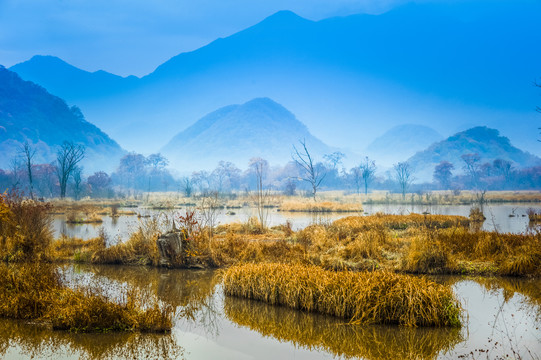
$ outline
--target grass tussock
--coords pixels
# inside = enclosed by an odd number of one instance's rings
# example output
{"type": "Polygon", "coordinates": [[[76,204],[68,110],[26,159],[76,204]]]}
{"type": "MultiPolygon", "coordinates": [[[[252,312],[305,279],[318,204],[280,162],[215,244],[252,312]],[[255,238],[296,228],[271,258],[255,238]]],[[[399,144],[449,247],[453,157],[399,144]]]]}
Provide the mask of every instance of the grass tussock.
{"type": "Polygon", "coordinates": [[[537,223],[541,222],[541,209],[528,208],[527,213],[529,220],[530,223],[537,223]]]}
{"type": "Polygon", "coordinates": [[[358,203],[344,203],[331,201],[315,202],[307,200],[304,201],[300,200],[290,200],[282,203],[279,208],[279,211],[288,212],[329,212],[340,213],[355,212],[362,213],[363,211],[362,205],[358,203]]]}
{"type": "Polygon", "coordinates": [[[504,234],[496,232],[479,231],[473,232],[465,228],[441,229],[433,231],[422,230],[412,237],[411,244],[405,257],[404,270],[423,273],[438,272],[450,273],[454,272],[459,273],[467,272],[471,269],[478,273],[488,273],[517,276],[541,276],[541,233],[515,234],[504,234]],[[476,264],[481,266],[476,269],[476,264]]]}
{"type": "Polygon", "coordinates": [[[246,264],[229,268],[224,273],[223,278],[224,292],[229,295],[247,298],[307,311],[312,311],[335,316],[346,319],[352,324],[390,324],[408,326],[461,326],[461,308],[451,289],[423,278],[414,277],[386,272],[364,272],[360,273],[327,271],[319,267],[310,266],[275,264],[246,264]]]}
{"type": "Polygon", "coordinates": [[[54,329],[89,332],[126,331],[161,332],[169,331],[172,325],[172,308],[162,305],[155,299],[143,298],[138,292],[128,292],[123,300],[117,302],[110,299],[95,290],[88,289],[72,289],[63,285],[59,273],[52,265],[43,263],[25,263],[14,265],[0,265],[0,316],[5,318],[22,319],[31,319],[50,323],[54,329]]]}
{"type": "Polygon", "coordinates": [[[468,227],[470,221],[463,216],[445,215],[425,215],[421,214],[395,215],[379,213],[369,216],[352,216],[343,218],[335,221],[332,225],[338,229],[343,228],[346,232],[339,235],[346,236],[350,234],[383,226],[383,227],[394,230],[404,230],[411,227],[442,228],[448,228],[458,226],[468,227]]]}

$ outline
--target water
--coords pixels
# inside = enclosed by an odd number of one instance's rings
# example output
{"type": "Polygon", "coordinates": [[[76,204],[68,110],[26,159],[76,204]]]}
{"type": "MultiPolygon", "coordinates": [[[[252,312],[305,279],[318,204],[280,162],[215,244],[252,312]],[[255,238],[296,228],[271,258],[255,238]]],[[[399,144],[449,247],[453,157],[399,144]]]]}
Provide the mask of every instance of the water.
{"type": "Polygon", "coordinates": [[[254,301],[224,296],[217,274],[212,271],[172,270],[138,267],[108,266],[69,266],[64,269],[71,281],[86,281],[90,278],[105,284],[115,284],[119,287],[131,286],[147,290],[178,309],[171,335],[141,334],[77,334],[50,330],[46,328],[18,321],[0,320],[0,357],[7,359],[53,358],[57,359],[150,358],[195,359],[318,359],[341,358],[382,359],[455,359],[461,356],[467,359],[494,359],[508,355],[512,358],[538,359],[541,352],[541,280],[488,278],[472,279],[457,277],[440,277],[435,280],[452,285],[465,308],[465,324],[462,329],[419,328],[415,329],[391,326],[350,326],[335,318],[273,306],[254,301]]]}
{"type": "MultiPolygon", "coordinates": [[[[112,218],[108,216],[103,216],[103,224],[85,224],[75,225],[66,223],[65,216],[55,216],[53,220],[54,236],[59,237],[63,235],[85,239],[97,237],[101,228],[113,242],[124,241],[137,229],[140,219],[136,216],[121,216],[117,218],[112,218]]],[[[483,229],[490,231],[496,229],[501,232],[522,233],[528,230],[529,222],[526,212],[531,207],[541,207],[541,204],[499,204],[484,206],[484,214],[487,219],[483,225],[483,229]]],[[[372,214],[379,212],[394,214],[425,213],[469,216],[471,205],[367,205],[363,206],[365,213],[372,214]]],[[[269,226],[284,224],[289,220],[294,230],[301,229],[311,224],[320,222],[329,223],[339,218],[354,215],[362,215],[357,213],[331,213],[317,214],[280,212],[275,209],[269,209],[267,220],[269,226]]],[[[251,217],[256,215],[256,210],[248,207],[238,209],[217,211],[217,223],[222,224],[234,222],[245,222],[251,217]],[[235,211],[232,215],[226,214],[230,211],[235,211]]],[[[184,210],[153,210],[140,208],[135,210],[140,214],[150,216],[174,217],[184,213],[184,210]]]]}

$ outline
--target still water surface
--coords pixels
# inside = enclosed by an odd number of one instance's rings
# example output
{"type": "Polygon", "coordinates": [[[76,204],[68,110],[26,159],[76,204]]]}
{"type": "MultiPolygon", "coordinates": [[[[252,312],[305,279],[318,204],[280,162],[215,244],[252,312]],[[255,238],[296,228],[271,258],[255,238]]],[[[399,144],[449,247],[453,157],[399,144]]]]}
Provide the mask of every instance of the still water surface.
{"type": "Polygon", "coordinates": [[[420,328],[415,329],[385,326],[350,326],[335,318],[273,306],[254,301],[224,296],[217,273],[213,271],[172,270],[138,267],[106,266],[68,266],[62,268],[72,283],[94,281],[107,288],[136,287],[153,293],[163,301],[177,307],[174,327],[170,335],[143,334],[76,334],[51,330],[17,321],[0,320],[0,357],[8,359],[51,358],[55,359],[154,358],[195,359],[319,359],[342,358],[383,359],[455,359],[463,355],[471,359],[494,359],[508,355],[513,358],[538,359],[541,353],[541,280],[491,278],[487,279],[473,279],[457,277],[441,277],[436,280],[450,285],[454,288],[464,307],[465,325],[460,329],[420,328]]]}
{"type": "MultiPolygon", "coordinates": [[[[103,224],[93,224],[71,225],[66,223],[65,216],[55,216],[53,224],[55,238],[63,235],[85,239],[97,237],[101,228],[113,242],[123,241],[127,239],[131,233],[135,232],[141,220],[136,216],[121,216],[117,218],[112,218],[108,216],[103,216],[103,224]]],[[[501,232],[523,233],[529,230],[529,222],[526,212],[530,207],[541,208],[541,204],[498,204],[498,205],[484,205],[484,214],[487,219],[483,225],[483,229],[490,231],[496,229],[501,232]]],[[[364,214],[373,214],[379,212],[391,214],[427,213],[434,214],[469,216],[471,205],[364,205],[364,214]]],[[[273,226],[290,222],[294,230],[301,229],[311,224],[320,222],[329,223],[339,218],[354,215],[363,215],[359,213],[334,213],[316,214],[280,212],[275,209],[269,209],[267,219],[269,226],[273,226]]],[[[257,215],[256,210],[249,207],[245,207],[238,209],[217,211],[217,223],[222,224],[234,222],[245,222],[251,217],[257,215]],[[234,214],[226,214],[232,210],[234,214]]],[[[185,210],[153,210],[141,208],[134,210],[142,215],[174,217],[183,214],[185,210]]]]}

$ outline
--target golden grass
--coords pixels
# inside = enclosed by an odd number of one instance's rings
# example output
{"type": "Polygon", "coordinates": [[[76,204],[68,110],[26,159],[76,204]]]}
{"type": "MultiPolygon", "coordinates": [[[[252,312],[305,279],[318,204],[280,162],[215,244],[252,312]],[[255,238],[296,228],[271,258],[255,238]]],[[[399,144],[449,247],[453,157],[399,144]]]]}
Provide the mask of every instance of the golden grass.
{"type": "Polygon", "coordinates": [[[483,264],[489,263],[488,267],[493,268],[493,272],[502,275],[525,276],[541,276],[541,233],[519,234],[504,234],[496,232],[479,231],[473,232],[461,227],[441,229],[431,231],[423,230],[412,236],[411,245],[404,264],[406,270],[424,273],[429,272],[427,268],[446,270],[441,272],[463,272],[467,270],[464,264],[469,267],[468,261],[483,264]],[[423,263],[423,259],[430,259],[431,257],[433,262],[432,266],[423,263]]]}
{"type": "Polygon", "coordinates": [[[408,326],[461,326],[461,308],[451,289],[423,278],[414,277],[386,272],[335,272],[312,266],[273,264],[246,264],[231,267],[223,273],[224,294],[263,301],[271,304],[282,305],[296,309],[317,312],[346,319],[351,324],[388,324],[408,326]]]}
{"type": "Polygon", "coordinates": [[[338,213],[345,212],[357,212],[362,213],[363,211],[362,205],[359,203],[343,203],[327,201],[321,202],[315,202],[308,200],[297,200],[295,201],[291,200],[283,202],[280,206],[278,210],[285,212],[334,212],[338,213]]]}
{"type": "Polygon", "coordinates": [[[103,222],[103,220],[101,216],[98,213],[84,214],[78,212],[72,211],[66,215],[66,223],[71,224],[98,224],[103,222]]]}
{"type": "Polygon", "coordinates": [[[51,219],[48,213],[50,206],[46,203],[42,203],[23,198],[16,193],[0,195],[0,259],[4,261],[14,261],[41,260],[47,258],[47,252],[52,238],[51,223],[51,219]]]}
{"type": "Polygon", "coordinates": [[[312,314],[291,309],[239,298],[226,297],[224,301],[224,310],[228,319],[237,324],[258,332],[264,336],[274,338],[281,342],[287,341],[293,343],[296,347],[300,347],[310,350],[323,350],[331,354],[335,357],[346,358],[362,358],[375,360],[400,359],[435,359],[438,355],[447,351],[463,340],[460,329],[455,327],[437,328],[404,328],[397,332],[394,327],[380,326],[361,326],[344,324],[340,319],[312,314]]]}
{"type": "Polygon", "coordinates": [[[0,316],[17,319],[35,319],[51,323],[53,328],[74,331],[129,331],[160,332],[169,331],[172,325],[172,311],[170,307],[160,305],[156,299],[144,298],[137,292],[127,292],[124,301],[118,302],[113,301],[95,290],[87,289],[71,289],[64,286],[57,271],[50,264],[38,263],[25,263],[11,266],[0,266],[0,316]]]}

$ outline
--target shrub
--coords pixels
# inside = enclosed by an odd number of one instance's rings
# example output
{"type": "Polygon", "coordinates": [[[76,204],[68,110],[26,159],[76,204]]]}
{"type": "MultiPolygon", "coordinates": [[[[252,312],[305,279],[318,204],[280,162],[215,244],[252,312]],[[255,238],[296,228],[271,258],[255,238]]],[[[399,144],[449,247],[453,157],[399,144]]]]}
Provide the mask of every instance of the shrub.
{"type": "Polygon", "coordinates": [[[51,218],[48,212],[51,208],[49,204],[22,198],[19,194],[13,192],[0,196],[0,242],[0,257],[5,261],[13,261],[36,260],[43,259],[47,257],[46,253],[52,240],[51,223],[51,218]]]}

